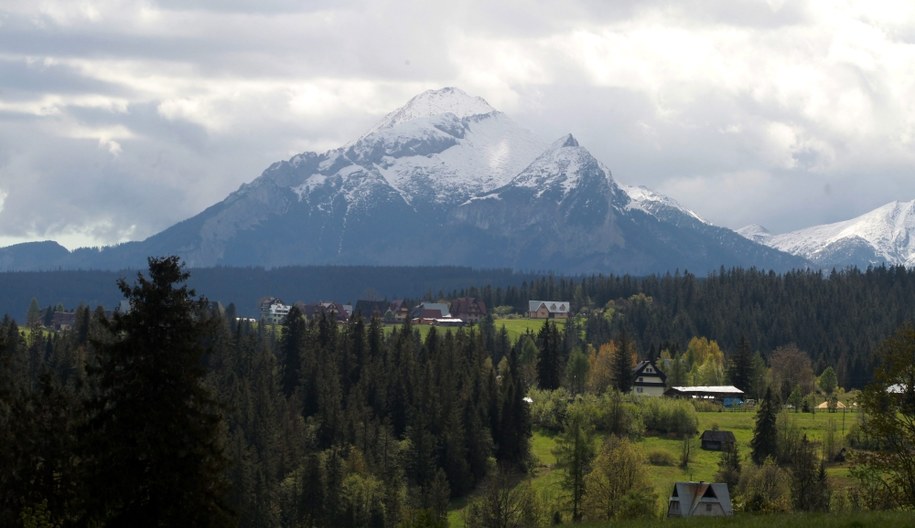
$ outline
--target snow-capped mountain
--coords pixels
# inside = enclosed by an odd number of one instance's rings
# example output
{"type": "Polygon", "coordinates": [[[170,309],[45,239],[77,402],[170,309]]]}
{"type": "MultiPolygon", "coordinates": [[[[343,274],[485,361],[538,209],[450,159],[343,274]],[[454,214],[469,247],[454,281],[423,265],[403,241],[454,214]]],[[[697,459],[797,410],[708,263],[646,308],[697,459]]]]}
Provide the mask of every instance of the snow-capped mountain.
{"type": "Polygon", "coordinates": [[[836,223],[811,227],[787,233],[774,235],[759,226],[748,226],[737,231],[752,240],[789,253],[800,256],[823,268],[843,268],[853,266],[864,268],[874,265],[899,265],[915,268],[915,201],[905,202],[892,202],[852,219],[836,223]]]}
{"type": "MultiPolygon", "coordinates": [[[[605,165],[593,157],[571,134],[548,145],[482,100],[454,88],[425,91],[385,117],[378,125],[348,144],[323,153],[307,152],[269,166],[260,176],[201,213],[145,240],[97,250],[78,250],[48,264],[47,268],[107,268],[142,267],[148,255],[178,254],[191,266],[275,266],[305,264],[461,265],[575,273],[598,272],[654,273],[677,268],[704,273],[722,266],[754,266],[782,270],[807,264],[801,259],[749,241],[731,231],[711,225],[668,198],[643,188],[618,186],[605,165]]],[[[17,270],[16,248],[0,249],[0,263],[17,270]]]]}

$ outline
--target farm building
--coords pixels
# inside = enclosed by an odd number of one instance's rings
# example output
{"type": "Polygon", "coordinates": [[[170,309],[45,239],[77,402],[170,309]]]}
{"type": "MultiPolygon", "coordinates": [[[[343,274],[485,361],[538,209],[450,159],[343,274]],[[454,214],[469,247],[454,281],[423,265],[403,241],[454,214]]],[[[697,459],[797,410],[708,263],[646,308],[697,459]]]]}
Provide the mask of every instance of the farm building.
{"type": "Polygon", "coordinates": [[[732,431],[709,430],[705,430],[700,437],[701,448],[706,450],[719,451],[729,451],[735,446],[736,442],[735,436],[732,431]]]}
{"type": "Polygon", "coordinates": [[[675,386],[665,391],[664,395],[670,397],[688,398],[709,400],[722,402],[726,407],[743,401],[745,392],[733,386],[675,386]]]}

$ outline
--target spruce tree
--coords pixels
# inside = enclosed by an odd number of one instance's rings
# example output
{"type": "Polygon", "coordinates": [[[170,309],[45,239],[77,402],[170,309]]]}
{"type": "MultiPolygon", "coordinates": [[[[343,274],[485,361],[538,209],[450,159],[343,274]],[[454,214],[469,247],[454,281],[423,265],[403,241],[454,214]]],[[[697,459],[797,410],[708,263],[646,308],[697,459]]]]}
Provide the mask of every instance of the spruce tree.
{"type": "Polygon", "coordinates": [[[540,352],[537,365],[538,373],[538,385],[541,390],[553,390],[559,388],[561,380],[561,360],[559,346],[560,337],[557,327],[547,320],[544,324],[537,336],[538,346],[540,352]]]}
{"type": "Polygon", "coordinates": [[[777,404],[772,393],[771,388],[767,388],[766,393],[757,412],[755,428],[751,442],[751,455],[752,459],[757,465],[761,465],[767,457],[775,457],[777,453],[777,404]]]}
{"type": "Polygon", "coordinates": [[[135,286],[119,279],[118,286],[130,304],[130,310],[102,322],[109,334],[107,341],[96,340],[99,365],[95,373],[99,392],[90,404],[91,415],[86,451],[90,497],[87,524],[126,526],[228,526],[234,524],[234,519],[223,499],[227,490],[224,471],[226,464],[221,443],[221,417],[217,403],[204,383],[206,350],[203,345],[207,327],[207,301],[183,285],[189,277],[177,257],[149,258],[149,277],[138,273],[135,286]]]}
{"type": "Polygon", "coordinates": [[[746,338],[742,336],[735,353],[732,358],[729,365],[729,378],[732,385],[742,390],[746,393],[751,393],[751,383],[753,372],[753,358],[749,343],[746,338]]]}
{"type": "Polygon", "coordinates": [[[282,389],[284,394],[287,398],[302,384],[302,359],[301,354],[305,341],[307,329],[305,318],[297,306],[292,306],[283,323],[280,346],[282,362],[282,389]]]}

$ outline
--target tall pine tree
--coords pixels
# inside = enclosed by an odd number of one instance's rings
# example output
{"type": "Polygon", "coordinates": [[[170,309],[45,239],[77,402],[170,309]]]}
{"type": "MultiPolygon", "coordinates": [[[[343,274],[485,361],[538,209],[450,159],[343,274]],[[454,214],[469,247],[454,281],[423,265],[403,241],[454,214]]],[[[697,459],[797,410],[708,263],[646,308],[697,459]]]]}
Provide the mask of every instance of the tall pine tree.
{"type": "Polygon", "coordinates": [[[771,388],[767,388],[765,396],[762,401],[756,415],[756,423],[751,441],[751,455],[752,459],[757,465],[761,465],[767,457],[775,457],[777,453],[777,420],[778,406],[773,395],[771,388]]]}
{"type": "Polygon", "coordinates": [[[130,304],[130,310],[103,322],[109,333],[109,340],[95,342],[99,350],[99,368],[95,373],[100,391],[90,404],[91,417],[86,451],[89,485],[92,495],[88,511],[88,524],[127,526],[229,526],[235,522],[224,500],[227,489],[224,473],[226,463],[221,444],[221,417],[217,403],[204,384],[206,350],[202,344],[207,335],[207,300],[194,298],[195,292],[182,285],[188,278],[177,257],[149,258],[149,278],[138,273],[135,286],[119,279],[118,286],[130,304]]]}

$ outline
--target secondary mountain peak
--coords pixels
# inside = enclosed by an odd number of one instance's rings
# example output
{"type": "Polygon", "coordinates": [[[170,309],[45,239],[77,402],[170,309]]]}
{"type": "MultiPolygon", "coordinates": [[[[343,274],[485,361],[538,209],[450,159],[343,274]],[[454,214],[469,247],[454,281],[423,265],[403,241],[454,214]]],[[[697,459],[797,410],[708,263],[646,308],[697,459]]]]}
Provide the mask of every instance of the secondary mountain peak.
{"type": "Polygon", "coordinates": [[[389,128],[401,123],[420,118],[428,118],[447,114],[451,114],[460,119],[473,116],[489,114],[497,111],[482,98],[477,96],[472,96],[457,88],[451,87],[446,87],[435,90],[427,90],[414,97],[403,106],[388,114],[379,125],[378,129],[389,128]]]}
{"type": "Polygon", "coordinates": [[[751,237],[742,229],[740,234],[785,252],[804,257],[820,267],[829,268],[841,268],[852,266],[863,268],[875,265],[901,265],[915,268],[915,201],[904,202],[894,201],[851,219],[824,225],[819,225],[765,238],[751,237]]]}
{"type": "Polygon", "coordinates": [[[772,234],[767,228],[758,224],[753,224],[742,227],[736,230],[737,233],[757,243],[765,244],[768,239],[771,238],[772,234]]]}

